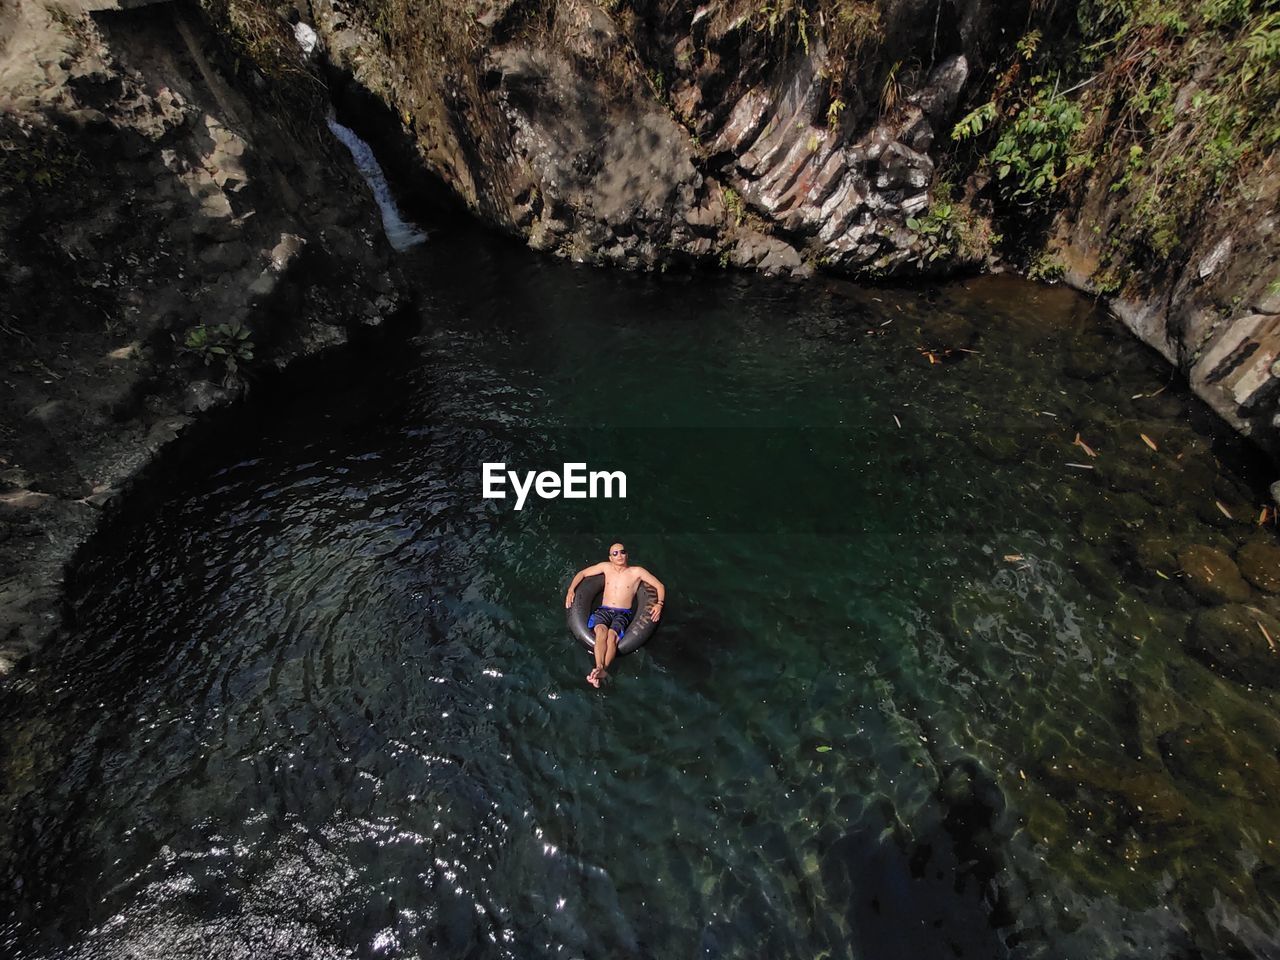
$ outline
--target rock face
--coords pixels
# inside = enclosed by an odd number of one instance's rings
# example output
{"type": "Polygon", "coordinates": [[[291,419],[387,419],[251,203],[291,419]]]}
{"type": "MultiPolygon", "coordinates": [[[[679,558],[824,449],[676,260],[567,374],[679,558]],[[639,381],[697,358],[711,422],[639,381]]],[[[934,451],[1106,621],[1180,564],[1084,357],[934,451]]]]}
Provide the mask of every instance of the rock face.
{"type": "MultiPolygon", "coordinates": [[[[1274,457],[1280,458],[1280,213],[1280,177],[1268,163],[1247,183],[1239,183],[1239,193],[1248,196],[1248,203],[1223,201],[1200,210],[1185,253],[1177,259],[1162,260],[1150,266],[1150,274],[1116,295],[1113,304],[1116,314],[1140,339],[1154,347],[1186,376],[1193,390],[1238,431],[1252,439],[1274,457]]],[[[1082,201],[1071,205],[1059,217],[1052,246],[1066,268],[1066,280],[1085,291],[1098,291],[1111,226],[1133,215],[1113,186],[1123,172],[1108,169],[1099,171],[1088,186],[1082,201]]],[[[1194,89],[1177,93],[1179,99],[1194,95],[1194,89]]]]}
{"type": "MultiPolygon", "coordinates": [[[[499,0],[470,23],[465,43],[445,29],[437,44],[462,54],[444,73],[419,62],[420,49],[376,36],[360,6],[322,0],[311,7],[329,56],[363,87],[378,94],[416,131],[423,163],[457,192],[477,215],[525,239],[531,246],[581,261],[647,268],[703,259],[783,275],[807,275],[818,264],[847,271],[886,274],[917,268],[926,253],[924,241],[905,222],[928,209],[935,170],[929,147],[946,132],[971,70],[963,34],[953,30],[921,62],[933,64],[903,84],[889,111],[876,104],[832,105],[829,56],[820,41],[781,54],[753,8],[726,3],[664,5],[644,17],[578,0],[558,2],[546,30],[532,28],[520,6],[499,0]]],[[[909,3],[896,15],[910,21],[909,3]]]]}
{"type": "MultiPolygon", "coordinates": [[[[671,0],[640,7],[566,0],[533,8],[507,0],[434,0],[422,5],[319,0],[309,6],[327,56],[407,130],[423,169],[449,187],[475,215],[541,250],[585,262],[654,270],[697,261],[796,277],[822,269],[869,277],[953,270],[986,262],[992,235],[980,176],[969,180],[958,204],[939,192],[938,163],[968,169],[948,156],[955,116],[989,98],[995,75],[1015,75],[1012,24],[1029,10],[975,0],[952,3],[853,3],[838,9],[875,36],[866,48],[846,35],[827,49],[832,24],[806,21],[836,14],[821,5],[754,5],[728,0],[671,0]],[[941,234],[929,214],[941,208],[955,229],[941,234]]],[[[1280,176],[1258,183],[1250,210],[1210,209],[1187,263],[1151,265],[1152,296],[1126,295],[1114,304],[1124,323],[1189,376],[1193,389],[1237,429],[1280,456],[1280,307],[1277,203],[1280,176]]],[[[1051,246],[1070,283],[1092,290],[1107,250],[1107,223],[1130,215],[1111,189],[1125,170],[1099,170],[1080,197],[1064,203],[1051,246]]],[[[1106,372],[1095,362],[1073,368],[1106,372]]]]}
{"type": "Polygon", "coordinates": [[[21,0],[0,10],[0,142],[0,284],[4,289],[0,455],[0,563],[7,575],[0,592],[0,676],[57,626],[63,567],[109,501],[139,468],[198,414],[237,397],[244,379],[314,348],[321,319],[341,334],[377,322],[395,308],[399,298],[373,207],[343,148],[319,136],[297,141],[283,117],[246,98],[235,73],[223,68],[216,37],[195,11],[177,5],[89,4],[96,14],[54,13],[42,3],[21,0]],[[222,324],[244,331],[236,377],[219,355],[179,349],[194,330],[217,337],[222,324]]]}

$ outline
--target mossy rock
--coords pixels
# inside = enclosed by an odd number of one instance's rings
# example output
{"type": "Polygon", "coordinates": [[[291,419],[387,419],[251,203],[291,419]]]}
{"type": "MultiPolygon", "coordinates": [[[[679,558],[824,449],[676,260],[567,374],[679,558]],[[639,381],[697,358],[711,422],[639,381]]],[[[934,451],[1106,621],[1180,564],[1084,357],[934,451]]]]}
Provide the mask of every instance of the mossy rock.
{"type": "Polygon", "coordinates": [[[1221,675],[1245,684],[1256,684],[1280,690],[1280,620],[1254,607],[1238,604],[1229,604],[1201,611],[1193,620],[1188,640],[1189,649],[1221,675]]]}
{"type": "Polygon", "coordinates": [[[1237,563],[1242,576],[1259,589],[1271,594],[1280,594],[1280,545],[1273,540],[1257,538],[1248,542],[1237,552],[1237,563]]]}
{"type": "Polygon", "coordinates": [[[1280,792],[1280,764],[1273,753],[1247,734],[1237,731],[1230,734],[1218,727],[1182,726],[1162,734],[1158,739],[1160,753],[1165,765],[1177,782],[1190,785],[1209,795],[1259,801],[1267,800],[1280,792]]]}
{"type": "Polygon", "coordinates": [[[1216,548],[1202,545],[1192,545],[1181,549],[1176,553],[1179,567],[1184,576],[1183,583],[1192,594],[1202,601],[1210,604],[1239,603],[1249,599],[1251,591],[1235,563],[1227,553],[1216,548]]]}
{"type": "Polygon", "coordinates": [[[1133,544],[1133,555],[1138,568],[1154,576],[1161,572],[1166,576],[1172,576],[1178,569],[1175,541],[1169,537],[1149,536],[1141,539],[1133,544]]]}

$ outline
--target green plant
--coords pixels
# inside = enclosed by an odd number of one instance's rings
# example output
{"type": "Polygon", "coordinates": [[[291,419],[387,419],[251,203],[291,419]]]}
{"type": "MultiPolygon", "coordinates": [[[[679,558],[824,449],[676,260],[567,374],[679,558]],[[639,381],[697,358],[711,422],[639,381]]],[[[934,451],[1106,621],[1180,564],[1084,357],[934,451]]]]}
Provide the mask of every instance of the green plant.
{"type": "Polygon", "coordinates": [[[1128,158],[1123,175],[1110,185],[1109,190],[1114,193],[1121,191],[1128,187],[1133,177],[1142,170],[1144,150],[1141,145],[1134,144],[1129,147],[1128,158]]]}
{"type": "Polygon", "coordinates": [[[231,322],[210,326],[202,324],[191,327],[187,330],[181,345],[183,352],[193,354],[202,360],[206,367],[218,362],[224,367],[223,385],[228,387],[240,381],[242,369],[254,359],[254,345],[251,338],[251,331],[237,320],[231,322]]]}
{"type": "Polygon", "coordinates": [[[1027,274],[1028,278],[1047,283],[1053,283],[1059,281],[1065,276],[1066,270],[1064,265],[1057,258],[1047,251],[1041,251],[1032,260],[1028,267],[1027,274]]]}
{"type": "Polygon", "coordinates": [[[847,107],[844,100],[836,96],[828,106],[826,113],[826,124],[829,130],[834,131],[838,125],[840,113],[847,107]]]}
{"type": "MultiPolygon", "coordinates": [[[[1092,159],[1073,144],[1074,137],[1084,126],[1084,113],[1078,105],[1042,83],[1009,124],[1004,125],[995,144],[985,159],[995,173],[1002,195],[1008,200],[1027,206],[1044,203],[1056,189],[1061,179],[1092,164],[1092,159]]],[[[965,131],[959,124],[952,134],[955,139],[963,139],[965,131]]]]}
{"type": "Polygon", "coordinates": [[[737,191],[730,187],[723,187],[722,192],[722,197],[726,209],[736,225],[740,225],[745,218],[746,214],[744,203],[737,191]]]}
{"type": "Polygon", "coordinates": [[[935,199],[923,218],[908,217],[905,224],[916,236],[919,242],[919,252],[915,259],[922,266],[930,264],[945,256],[952,256],[959,250],[962,240],[962,231],[957,221],[955,207],[950,201],[948,190],[935,190],[935,199]]]}

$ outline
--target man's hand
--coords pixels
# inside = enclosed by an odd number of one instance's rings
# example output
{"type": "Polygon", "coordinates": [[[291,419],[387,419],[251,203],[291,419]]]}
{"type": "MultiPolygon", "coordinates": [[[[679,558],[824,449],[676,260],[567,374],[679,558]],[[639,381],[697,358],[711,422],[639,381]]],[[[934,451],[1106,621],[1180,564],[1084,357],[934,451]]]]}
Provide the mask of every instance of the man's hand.
{"type": "Polygon", "coordinates": [[[664,604],[662,601],[658,601],[652,606],[650,615],[652,622],[656,623],[659,621],[664,604]]]}
{"type": "Polygon", "coordinates": [[[574,599],[575,592],[572,588],[567,591],[565,602],[565,608],[567,609],[571,607],[574,599]]]}

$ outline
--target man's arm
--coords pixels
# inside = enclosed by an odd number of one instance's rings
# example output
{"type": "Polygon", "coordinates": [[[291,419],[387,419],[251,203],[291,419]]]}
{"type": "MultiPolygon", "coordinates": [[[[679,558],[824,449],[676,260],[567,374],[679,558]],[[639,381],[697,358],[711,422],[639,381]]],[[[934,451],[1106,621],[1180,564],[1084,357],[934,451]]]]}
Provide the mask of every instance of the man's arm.
{"type": "Polygon", "coordinates": [[[602,562],[584,568],[576,574],[571,583],[566,594],[565,604],[566,610],[572,605],[576,589],[585,577],[605,572],[606,564],[602,562]]]}
{"type": "Polygon", "coordinates": [[[658,622],[665,605],[665,585],[648,570],[642,567],[637,571],[641,580],[651,585],[657,593],[657,600],[653,609],[652,618],[654,622],[658,622]]]}

